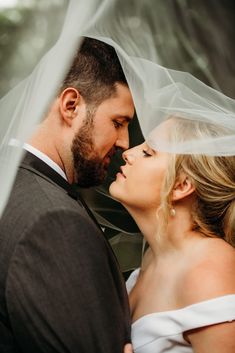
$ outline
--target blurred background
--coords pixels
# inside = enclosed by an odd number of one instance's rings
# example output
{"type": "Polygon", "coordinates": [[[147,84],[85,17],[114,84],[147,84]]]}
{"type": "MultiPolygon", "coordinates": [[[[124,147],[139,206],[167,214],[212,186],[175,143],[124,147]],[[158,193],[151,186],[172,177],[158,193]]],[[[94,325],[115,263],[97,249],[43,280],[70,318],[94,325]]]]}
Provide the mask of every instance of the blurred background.
{"type": "Polygon", "coordinates": [[[65,16],[68,0],[53,0],[49,1],[43,0],[0,0],[0,98],[24,78],[28,76],[46,51],[52,46],[58,37],[65,16]]]}
{"type": "MultiPolygon", "coordinates": [[[[151,10],[154,14],[149,21],[158,55],[160,64],[170,68],[189,72],[204,82],[231,97],[235,99],[235,66],[234,62],[235,52],[235,2],[230,0],[155,0],[126,0],[138,5],[142,4],[146,6],[151,1],[151,10]]],[[[0,98],[4,95],[19,82],[30,74],[34,67],[44,54],[55,42],[60,33],[69,0],[0,0],[0,98]]],[[[110,167],[108,178],[100,188],[84,190],[83,194],[87,202],[93,210],[113,248],[119,260],[122,270],[126,275],[140,264],[143,245],[142,238],[135,223],[123,208],[115,201],[110,198],[107,191],[110,183],[114,178],[122,162],[121,155],[115,157],[110,167]]],[[[136,118],[130,125],[130,145],[141,143],[143,138],[136,118]]],[[[134,25],[139,26],[138,20],[134,25]]]]}

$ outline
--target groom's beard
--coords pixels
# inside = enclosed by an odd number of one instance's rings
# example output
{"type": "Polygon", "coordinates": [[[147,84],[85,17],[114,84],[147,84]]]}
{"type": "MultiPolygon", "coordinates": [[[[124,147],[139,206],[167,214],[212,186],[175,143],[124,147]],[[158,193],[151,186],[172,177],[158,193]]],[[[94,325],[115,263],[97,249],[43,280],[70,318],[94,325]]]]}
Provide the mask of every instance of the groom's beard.
{"type": "Polygon", "coordinates": [[[107,165],[105,165],[103,160],[97,155],[94,149],[94,144],[92,136],[93,128],[92,116],[87,116],[86,120],[79,130],[77,134],[76,134],[72,143],[72,151],[74,162],[75,176],[77,185],[84,187],[88,187],[100,185],[103,182],[107,175],[107,165]]]}

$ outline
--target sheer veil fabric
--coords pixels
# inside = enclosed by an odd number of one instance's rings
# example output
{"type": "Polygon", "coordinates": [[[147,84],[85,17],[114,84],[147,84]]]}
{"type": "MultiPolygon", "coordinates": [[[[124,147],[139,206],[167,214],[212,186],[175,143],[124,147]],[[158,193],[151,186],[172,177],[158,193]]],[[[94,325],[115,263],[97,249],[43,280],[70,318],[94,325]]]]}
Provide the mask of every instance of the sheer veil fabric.
{"type": "Polygon", "coordinates": [[[155,0],[138,1],[134,0],[88,0],[71,0],[69,4],[63,27],[57,42],[47,53],[38,64],[31,75],[0,100],[1,121],[0,138],[0,215],[7,201],[22,153],[22,147],[36,126],[45,115],[51,100],[55,97],[57,89],[66,72],[83,36],[93,37],[112,45],[116,50],[131,90],[135,105],[137,115],[143,135],[153,149],[177,153],[196,153],[212,155],[235,155],[235,101],[222,93],[206,85],[187,73],[166,68],[162,66],[154,43],[157,17],[153,10],[155,0]],[[170,117],[179,117],[181,123],[180,128],[188,131],[183,141],[173,140],[168,132],[170,125],[161,124],[170,117]],[[204,124],[205,133],[199,137],[193,133],[199,124],[204,124]],[[12,139],[17,141],[12,149],[12,139]]]}

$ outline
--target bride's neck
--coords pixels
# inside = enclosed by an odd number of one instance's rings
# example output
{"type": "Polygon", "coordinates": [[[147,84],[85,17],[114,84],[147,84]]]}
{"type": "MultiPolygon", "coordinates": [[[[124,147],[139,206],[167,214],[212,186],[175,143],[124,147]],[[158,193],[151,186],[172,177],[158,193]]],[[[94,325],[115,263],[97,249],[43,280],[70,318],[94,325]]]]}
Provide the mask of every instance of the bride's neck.
{"type": "Polygon", "coordinates": [[[181,207],[177,207],[175,216],[170,216],[169,220],[164,228],[160,229],[161,219],[161,214],[157,215],[156,210],[144,210],[128,209],[129,213],[131,214],[139,228],[145,239],[148,243],[153,253],[157,256],[180,249],[184,244],[186,239],[191,238],[191,230],[192,224],[191,215],[188,209],[181,207]]]}
{"type": "Polygon", "coordinates": [[[130,208],[126,208],[131,215],[135,221],[140,231],[144,237],[146,241],[150,244],[154,234],[156,233],[157,225],[156,211],[148,211],[130,208]]]}

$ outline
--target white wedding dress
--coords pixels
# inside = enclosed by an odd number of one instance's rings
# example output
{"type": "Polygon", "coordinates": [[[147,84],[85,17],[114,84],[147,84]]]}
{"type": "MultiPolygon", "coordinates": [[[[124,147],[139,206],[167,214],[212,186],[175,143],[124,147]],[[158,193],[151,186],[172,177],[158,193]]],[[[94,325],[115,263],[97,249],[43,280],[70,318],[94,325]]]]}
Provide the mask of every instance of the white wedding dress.
{"type": "MultiPolygon", "coordinates": [[[[226,295],[194,304],[180,309],[149,314],[142,317],[135,321],[132,325],[132,340],[134,351],[136,353],[192,353],[193,351],[191,345],[184,339],[183,334],[186,331],[205,326],[223,322],[230,322],[235,320],[235,294],[233,295],[226,295]]],[[[128,294],[135,284],[140,270],[138,269],[131,274],[126,283],[128,294]]]]}

